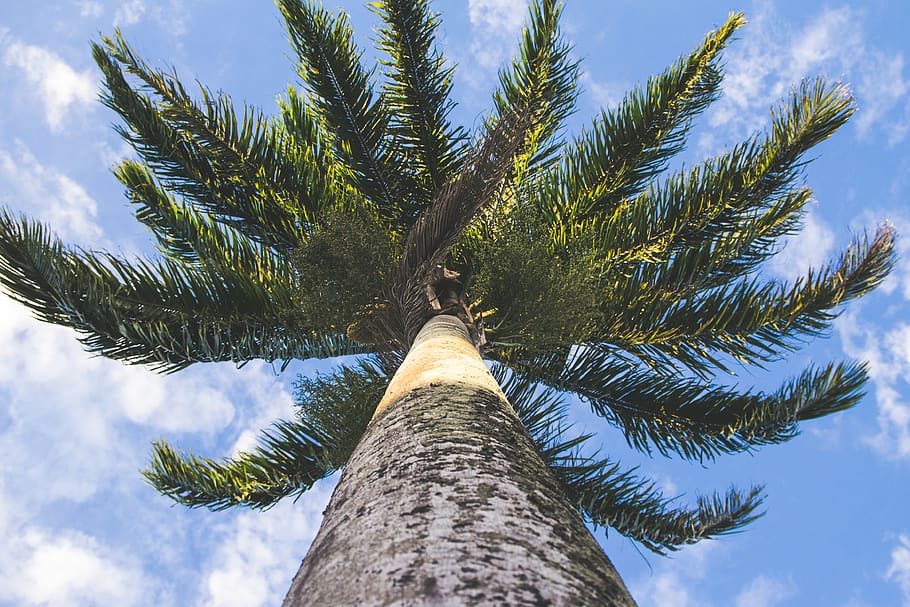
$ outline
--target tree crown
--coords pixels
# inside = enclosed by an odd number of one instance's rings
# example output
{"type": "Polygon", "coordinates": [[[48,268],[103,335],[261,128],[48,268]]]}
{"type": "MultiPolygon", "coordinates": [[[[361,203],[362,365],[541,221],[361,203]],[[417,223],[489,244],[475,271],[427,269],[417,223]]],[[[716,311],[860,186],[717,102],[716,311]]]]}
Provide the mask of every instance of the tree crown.
{"type": "Polygon", "coordinates": [[[586,520],[616,529],[658,552],[737,529],[757,517],[761,489],[702,497],[692,508],[678,507],[649,481],[581,448],[590,437],[567,434],[565,393],[575,394],[640,450],[702,461],[792,439],[801,423],[857,404],[866,376],[863,363],[835,362],[807,369],[772,393],[730,388],[715,378],[736,365],[761,365],[785,355],[826,330],[847,301],[867,293],[883,280],[893,261],[893,232],[888,226],[855,241],[838,258],[791,283],[769,280],[759,272],[784,237],[798,231],[812,192],[801,179],[807,152],[843,125],[856,108],[846,86],[818,80],[801,83],[774,109],[770,128],[698,164],[669,173],[668,164],[684,147],[694,120],[721,94],[721,53],[745,19],[734,13],[691,52],[602,112],[581,133],[569,137],[564,126],[578,99],[578,65],[559,27],[561,2],[537,0],[531,6],[517,55],[501,72],[490,113],[475,134],[450,122],[452,69],[434,42],[441,21],[425,0],[382,0],[371,4],[382,24],[376,42],[385,59],[365,66],[345,14],[310,0],[278,0],[297,59],[299,87],[290,86],[273,117],[202,86],[192,95],[173,72],[157,69],[139,58],[119,33],[91,45],[104,79],[103,102],[123,119],[117,130],[139,155],[114,169],[137,218],[157,239],[159,258],[135,261],[67,247],[38,222],[0,212],[0,283],[41,320],[73,327],[89,352],[171,373],[198,362],[301,359],[361,355],[357,361],[297,382],[298,419],[275,424],[254,451],[222,462],[180,452],[157,442],[145,476],[154,487],[183,504],[219,509],[237,505],[268,507],[343,466],[391,377],[421,326],[434,314],[456,314],[465,322],[546,461],[586,520]]]}

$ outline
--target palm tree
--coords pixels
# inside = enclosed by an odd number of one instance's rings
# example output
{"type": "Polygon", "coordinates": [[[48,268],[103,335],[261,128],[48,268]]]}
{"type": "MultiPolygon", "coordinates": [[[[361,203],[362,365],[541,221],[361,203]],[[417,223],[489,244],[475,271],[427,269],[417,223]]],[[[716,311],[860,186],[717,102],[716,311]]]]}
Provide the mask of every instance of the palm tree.
{"type": "Polygon", "coordinates": [[[92,46],[107,89],[102,100],[123,118],[118,131],[139,155],[114,169],[138,218],[156,237],[161,257],[135,261],[64,246],[46,226],[0,211],[0,281],[41,320],[75,328],[87,351],[168,373],[202,362],[289,361],[352,355],[329,374],[298,379],[298,417],[265,430],[255,451],[216,461],[156,443],[145,478],[163,494],[187,506],[267,508],[344,468],[320,530],[295,579],[284,605],[379,603],[635,604],[583,522],[616,530],[658,553],[737,530],[760,515],[761,487],[705,496],[687,508],[665,498],[654,484],[587,448],[590,436],[569,432],[566,393],[574,394],[641,451],[702,462],[792,439],[800,422],[846,409],[861,399],[865,365],[840,361],[806,369],[772,393],[720,384],[717,374],[778,359],[827,329],[843,303],[876,287],[892,267],[893,231],[887,226],[853,243],[840,257],[790,284],[762,277],[761,264],[777,252],[779,239],[798,230],[812,191],[801,180],[807,151],[843,125],[855,109],[847,88],[820,80],[802,83],[774,110],[771,128],[698,165],[667,175],[669,161],[684,148],[692,120],[720,95],[720,54],[745,19],[735,13],[696,48],[568,139],[563,127],[576,102],[578,67],[559,29],[560,3],[535,0],[515,60],[502,71],[490,114],[475,134],[450,123],[452,71],[433,41],[440,22],[425,0],[376,1],[381,65],[365,68],[345,15],[308,0],[278,0],[294,48],[303,92],[290,86],[274,118],[204,87],[194,98],[174,74],[145,64],[118,33],[92,46]]]}

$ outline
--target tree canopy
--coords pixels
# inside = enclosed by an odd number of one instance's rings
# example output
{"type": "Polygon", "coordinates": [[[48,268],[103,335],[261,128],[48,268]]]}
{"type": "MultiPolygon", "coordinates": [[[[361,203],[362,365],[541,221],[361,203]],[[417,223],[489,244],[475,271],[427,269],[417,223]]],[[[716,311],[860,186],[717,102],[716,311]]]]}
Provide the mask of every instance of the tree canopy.
{"type": "Polygon", "coordinates": [[[550,468],[587,521],[614,529],[657,552],[736,530],[759,515],[761,488],[707,495],[688,508],[663,495],[653,482],[586,448],[592,436],[568,431],[569,394],[617,428],[636,450],[702,462],[794,438],[800,422],[849,408],[862,398],[865,365],[850,361],[812,365],[770,393],[727,385],[721,378],[739,366],[768,364],[826,331],[845,303],[870,291],[886,276],[893,262],[893,230],[885,224],[873,236],[860,236],[837,258],[790,283],[772,279],[760,271],[785,237],[798,231],[813,193],[803,182],[808,151],[842,127],[856,109],[847,87],[820,79],[800,83],[774,109],[767,129],[693,166],[674,166],[695,120],[721,93],[723,51],[745,19],[734,13],[695,48],[571,135],[565,127],[577,101],[579,66],[559,26],[560,2],[534,1],[514,60],[501,71],[489,114],[475,132],[451,123],[453,70],[434,41],[441,22],[426,0],[381,0],[372,5],[381,24],[376,43],[384,59],[372,66],[364,61],[345,14],[310,0],[278,0],[297,61],[298,85],[289,87],[273,116],[201,85],[191,93],[175,72],[146,64],[118,32],[93,44],[94,57],[103,75],[104,103],[122,118],[117,130],[139,156],[114,168],[138,220],[155,236],[160,256],[133,260],[64,245],[49,228],[6,210],[0,212],[0,283],[41,320],[74,328],[87,351],[168,373],[202,362],[290,361],[356,355],[331,373],[297,380],[298,417],[264,430],[259,447],[232,459],[211,460],[156,442],[146,477],[155,488],[182,504],[219,509],[238,505],[265,508],[343,467],[418,330],[434,314],[453,313],[466,321],[491,368],[550,468]]]}

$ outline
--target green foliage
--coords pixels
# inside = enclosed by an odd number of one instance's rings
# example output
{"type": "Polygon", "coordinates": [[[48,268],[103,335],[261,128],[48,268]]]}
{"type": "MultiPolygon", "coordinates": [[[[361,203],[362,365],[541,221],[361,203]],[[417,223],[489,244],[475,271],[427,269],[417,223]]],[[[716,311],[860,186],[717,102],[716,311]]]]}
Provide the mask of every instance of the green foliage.
{"type": "Polygon", "coordinates": [[[344,466],[417,332],[434,312],[435,290],[445,280],[456,287],[462,316],[483,317],[488,333],[484,352],[533,440],[570,499],[589,522],[613,528],[657,552],[737,530],[757,517],[760,489],[710,495],[685,508],[621,465],[586,451],[589,435],[572,436],[559,391],[575,394],[639,450],[701,462],[790,440],[802,422],[849,408],[861,398],[866,375],[862,363],[834,362],[806,369],[778,389],[762,392],[727,384],[717,374],[776,360],[828,330],[845,303],[880,285],[894,262],[894,231],[886,224],[871,237],[857,238],[840,256],[791,283],[766,279],[760,269],[799,228],[812,192],[802,181],[809,151],[847,122],[856,108],[847,88],[817,80],[799,84],[772,113],[769,128],[701,163],[665,176],[669,163],[685,146],[694,120],[721,94],[722,52],[745,20],[736,13],[696,47],[566,142],[566,119],[575,111],[579,67],[558,25],[563,5],[556,0],[534,0],[515,58],[501,72],[491,112],[475,135],[450,122],[453,71],[435,44],[440,21],[427,0],[379,0],[370,4],[379,18],[377,65],[365,65],[344,12],[329,12],[314,0],[280,0],[302,87],[289,87],[274,117],[200,85],[192,95],[173,72],[156,69],[139,58],[119,33],[91,45],[105,85],[102,101],[123,120],[116,128],[139,156],[114,168],[137,218],[155,237],[161,257],[134,261],[66,246],[41,224],[0,210],[0,285],[41,320],[74,328],[88,351],[169,373],[203,361],[279,361],[360,354],[365,358],[297,383],[298,418],[265,431],[256,450],[219,462],[156,443],[146,477],[159,491],[188,506],[266,508],[344,466]]]}
{"type": "Polygon", "coordinates": [[[734,532],[760,516],[756,511],[762,502],[761,488],[753,488],[745,494],[732,487],[725,495],[699,496],[694,508],[679,507],[673,498],[665,498],[653,482],[636,476],[634,470],[622,471],[620,464],[585,453],[583,447],[592,435],[567,436],[572,429],[567,423],[566,405],[553,389],[543,389],[519,375],[509,374],[506,367],[497,364],[492,370],[544,459],[570,499],[588,521],[597,526],[608,526],[659,554],[676,550],[683,545],[734,532]]]}
{"type": "Polygon", "coordinates": [[[337,468],[343,466],[359,441],[388,385],[390,379],[375,361],[363,360],[354,366],[342,366],[328,374],[320,374],[313,378],[299,378],[296,385],[295,396],[298,415],[305,422],[320,428],[326,434],[332,437],[327,454],[327,461],[337,468]]]}
{"type": "Polygon", "coordinates": [[[389,238],[387,228],[366,210],[341,208],[325,213],[291,257],[292,261],[299,270],[297,286],[299,294],[299,309],[314,325],[327,330],[342,332],[352,323],[357,312],[380,298],[393,266],[393,254],[400,245],[389,238]]]}
{"type": "Polygon", "coordinates": [[[318,480],[331,474],[334,470],[326,458],[326,438],[318,429],[303,423],[278,422],[271,430],[262,433],[259,446],[251,452],[241,452],[235,458],[218,461],[178,452],[163,441],[154,443],[151,461],[143,474],[151,486],[177,502],[190,507],[204,506],[215,511],[240,505],[263,509],[270,507],[283,497],[304,492],[318,480]]]}
{"type": "Polygon", "coordinates": [[[518,185],[529,169],[535,170],[547,165],[560,147],[559,135],[566,119],[574,110],[577,94],[578,63],[570,58],[571,47],[563,38],[559,28],[559,19],[562,12],[562,4],[556,0],[542,0],[531,5],[528,22],[523,30],[519,53],[508,68],[500,72],[500,87],[493,95],[495,111],[492,121],[498,121],[513,112],[525,112],[533,116],[533,128],[529,129],[515,160],[515,180],[512,185],[518,185]]]}
{"type": "Polygon", "coordinates": [[[347,16],[342,12],[330,13],[310,0],[279,0],[278,5],[286,22],[292,43],[299,58],[298,71],[320,119],[327,127],[326,133],[337,158],[349,171],[356,188],[393,218],[401,209],[399,185],[391,180],[395,173],[391,166],[391,147],[384,136],[389,124],[389,109],[381,99],[375,99],[371,82],[374,70],[366,70],[361,63],[362,52],[354,45],[347,16]]]}
{"type": "Polygon", "coordinates": [[[597,329],[601,291],[599,277],[603,271],[603,264],[591,242],[573,241],[573,250],[564,255],[554,255],[549,240],[545,238],[546,228],[539,219],[517,210],[496,230],[491,230],[472,244],[473,262],[477,268],[473,287],[484,295],[485,321],[494,352],[519,343],[525,355],[534,352],[543,353],[562,346],[568,341],[583,339],[597,329]]]}
{"type": "Polygon", "coordinates": [[[447,116],[455,104],[450,98],[452,70],[434,45],[435,33],[440,24],[439,16],[430,12],[428,0],[387,0],[370,5],[386,24],[380,29],[377,46],[389,56],[385,63],[388,79],[383,88],[384,99],[390,115],[389,129],[396,141],[394,170],[398,172],[400,180],[410,184],[412,199],[402,213],[411,220],[423,209],[428,207],[436,193],[449,181],[463,155],[462,140],[466,138],[464,130],[449,123],[447,116]]]}

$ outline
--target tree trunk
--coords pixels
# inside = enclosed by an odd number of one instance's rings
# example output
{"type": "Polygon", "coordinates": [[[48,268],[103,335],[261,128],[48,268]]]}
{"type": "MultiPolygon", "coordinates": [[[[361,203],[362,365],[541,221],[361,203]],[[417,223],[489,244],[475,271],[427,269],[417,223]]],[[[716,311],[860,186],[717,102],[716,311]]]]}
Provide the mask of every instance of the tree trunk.
{"type": "Polygon", "coordinates": [[[291,586],[283,607],[369,605],[508,605],[635,606],[621,579],[540,458],[530,438],[471,343],[463,323],[453,316],[438,316],[428,321],[393,379],[364,436],[350,458],[325,513],[323,523],[291,586]]]}

